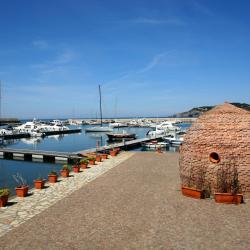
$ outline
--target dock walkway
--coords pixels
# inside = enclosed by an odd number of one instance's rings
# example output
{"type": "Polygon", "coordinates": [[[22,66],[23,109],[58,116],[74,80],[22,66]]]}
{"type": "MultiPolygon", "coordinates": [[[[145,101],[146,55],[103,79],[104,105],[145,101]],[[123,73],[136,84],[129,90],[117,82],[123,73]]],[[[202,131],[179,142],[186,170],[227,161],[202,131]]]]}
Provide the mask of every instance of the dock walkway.
{"type": "Polygon", "coordinates": [[[0,157],[2,158],[6,158],[10,157],[12,159],[21,159],[26,160],[24,159],[41,160],[54,160],[55,162],[60,161],[58,162],[63,161],[67,162],[69,158],[70,159],[75,159],[80,158],[80,157],[73,153],[69,152],[62,152],[50,151],[34,150],[24,149],[4,148],[0,148],[0,157]]]}
{"type": "Polygon", "coordinates": [[[83,156],[87,155],[90,153],[97,152],[101,152],[112,149],[112,148],[119,147],[122,149],[127,150],[132,148],[137,147],[143,142],[148,142],[152,140],[157,140],[162,138],[162,136],[156,136],[158,137],[151,138],[145,137],[147,138],[142,138],[129,141],[126,141],[118,143],[114,143],[111,145],[107,145],[96,148],[92,148],[84,150],[73,152],[62,152],[52,151],[34,150],[24,149],[4,148],[0,148],[0,158],[3,158],[23,160],[46,161],[62,162],[66,162],[70,163],[72,159],[79,159],[83,156]]]}
{"type": "Polygon", "coordinates": [[[121,142],[113,143],[110,145],[101,146],[97,148],[93,148],[85,150],[81,150],[81,151],[74,152],[74,154],[82,154],[82,155],[93,152],[99,152],[112,149],[113,148],[118,147],[125,150],[130,149],[135,147],[139,147],[137,146],[142,144],[141,143],[145,142],[149,142],[149,141],[162,139],[163,136],[155,136],[157,137],[148,138],[150,137],[141,138],[133,140],[125,141],[121,142]]]}
{"type": "Polygon", "coordinates": [[[84,186],[31,219],[17,227],[1,238],[1,249],[110,249],[194,249],[250,249],[250,228],[250,201],[238,206],[234,205],[216,204],[212,199],[198,200],[182,196],[180,190],[178,167],[179,153],[159,153],[139,152],[98,178],[84,186]]]}

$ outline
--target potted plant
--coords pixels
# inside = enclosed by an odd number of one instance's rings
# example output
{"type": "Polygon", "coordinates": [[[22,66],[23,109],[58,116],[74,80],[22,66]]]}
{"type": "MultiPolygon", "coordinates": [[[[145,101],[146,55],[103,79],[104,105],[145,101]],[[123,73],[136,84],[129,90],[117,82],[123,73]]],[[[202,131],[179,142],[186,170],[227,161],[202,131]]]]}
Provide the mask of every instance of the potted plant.
{"type": "Polygon", "coordinates": [[[115,149],[111,149],[109,152],[110,156],[115,157],[117,155],[117,151],[115,149]]]}
{"type": "Polygon", "coordinates": [[[191,198],[201,199],[205,198],[205,178],[206,170],[203,168],[199,169],[195,176],[194,174],[191,167],[190,169],[189,176],[184,180],[186,178],[182,178],[184,183],[187,183],[183,185],[182,184],[181,190],[182,188],[182,193],[184,196],[193,197],[191,198]]]}
{"type": "Polygon", "coordinates": [[[97,162],[101,162],[102,160],[102,159],[101,155],[97,154],[96,157],[95,157],[97,162]]]}
{"type": "Polygon", "coordinates": [[[86,169],[88,165],[89,161],[86,159],[84,159],[80,161],[81,167],[82,169],[86,169]]]}
{"type": "Polygon", "coordinates": [[[40,177],[35,180],[34,181],[34,185],[36,189],[43,189],[44,187],[45,181],[46,180],[41,177],[40,177]]]}
{"type": "Polygon", "coordinates": [[[21,176],[22,175],[18,173],[15,175],[13,175],[14,180],[17,182],[17,186],[15,190],[16,190],[16,195],[19,197],[23,197],[27,196],[29,187],[26,182],[26,180],[21,176]]]}
{"type": "Polygon", "coordinates": [[[52,170],[49,174],[48,177],[48,181],[51,183],[56,183],[57,181],[57,179],[58,177],[56,172],[52,170]]]}
{"type": "Polygon", "coordinates": [[[120,147],[118,147],[114,149],[117,153],[117,154],[120,153],[121,150],[120,147]]]}
{"type": "Polygon", "coordinates": [[[238,177],[238,173],[237,169],[234,164],[228,164],[225,166],[220,168],[217,172],[217,192],[215,192],[214,197],[216,202],[219,203],[235,204],[239,204],[243,202],[243,196],[240,192],[240,185],[238,177]]]}
{"type": "Polygon", "coordinates": [[[108,159],[108,154],[104,153],[101,154],[102,159],[108,159]]]}
{"type": "Polygon", "coordinates": [[[73,167],[73,172],[75,173],[79,173],[80,171],[80,165],[78,164],[74,165],[73,165],[72,169],[73,167]]]}
{"type": "Polygon", "coordinates": [[[0,191],[0,207],[3,207],[7,204],[10,191],[8,190],[10,189],[5,188],[1,188],[0,191]]]}
{"type": "Polygon", "coordinates": [[[70,170],[68,165],[64,165],[60,172],[61,172],[61,176],[65,178],[69,177],[69,174],[70,170]]]}
{"type": "Polygon", "coordinates": [[[96,158],[94,157],[90,157],[89,156],[88,161],[90,165],[95,165],[95,162],[96,158]]]}

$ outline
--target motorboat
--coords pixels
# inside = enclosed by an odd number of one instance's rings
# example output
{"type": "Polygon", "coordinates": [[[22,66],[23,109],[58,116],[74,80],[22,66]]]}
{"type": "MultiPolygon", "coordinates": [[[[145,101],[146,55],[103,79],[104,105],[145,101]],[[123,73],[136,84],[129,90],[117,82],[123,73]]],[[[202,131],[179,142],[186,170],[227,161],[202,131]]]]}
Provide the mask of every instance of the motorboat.
{"type": "Polygon", "coordinates": [[[180,145],[182,144],[184,140],[183,137],[178,136],[175,134],[176,135],[172,135],[164,136],[163,139],[164,141],[172,145],[180,145]]]}
{"type": "Polygon", "coordinates": [[[29,121],[19,126],[13,128],[15,132],[22,133],[29,133],[30,135],[35,137],[44,136],[44,133],[48,132],[52,132],[69,130],[69,128],[61,124],[57,124],[47,123],[41,122],[34,119],[33,121],[29,121]]]}
{"type": "Polygon", "coordinates": [[[174,123],[169,121],[164,121],[166,122],[163,122],[158,125],[156,125],[156,129],[164,130],[169,132],[173,131],[175,132],[180,131],[180,127],[174,125],[174,123]]]}
{"type": "Polygon", "coordinates": [[[123,139],[127,140],[131,140],[136,138],[136,134],[132,133],[128,133],[125,131],[121,132],[123,133],[106,133],[106,134],[108,137],[109,141],[116,140],[123,140],[123,139]]]}
{"type": "Polygon", "coordinates": [[[13,131],[6,129],[2,128],[4,129],[0,129],[0,136],[8,135],[12,135],[13,133],[13,131]]]}
{"type": "Polygon", "coordinates": [[[170,133],[176,133],[181,131],[181,129],[177,126],[173,125],[173,123],[171,122],[162,122],[161,124],[157,125],[154,126],[156,127],[151,127],[154,129],[147,132],[147,135],[151,137],[162,136],[166,136],[170,133]]]}

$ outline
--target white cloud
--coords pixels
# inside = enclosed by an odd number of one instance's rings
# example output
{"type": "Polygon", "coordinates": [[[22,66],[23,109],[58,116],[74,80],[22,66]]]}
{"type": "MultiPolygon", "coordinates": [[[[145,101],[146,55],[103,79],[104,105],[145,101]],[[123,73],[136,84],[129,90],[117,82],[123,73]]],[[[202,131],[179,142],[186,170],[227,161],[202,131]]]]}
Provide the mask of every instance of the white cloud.
{"type": "Polygon", "coordinates": [[[148,64],[143,68],[137,71],[136,73],[141,74],[139,73],[144,73],[152,69],[161,63],[172,51],[168,51],[170,52],[159,53],[161,54],[156,54],[148,64]]]}

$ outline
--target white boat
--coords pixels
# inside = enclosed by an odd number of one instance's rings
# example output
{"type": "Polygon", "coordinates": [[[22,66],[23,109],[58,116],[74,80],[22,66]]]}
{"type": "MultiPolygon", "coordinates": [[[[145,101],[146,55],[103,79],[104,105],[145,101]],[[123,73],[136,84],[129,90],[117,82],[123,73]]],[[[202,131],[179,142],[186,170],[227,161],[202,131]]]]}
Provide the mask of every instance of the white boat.
{"type": "Polygon", "coordinates": [[[156,129],[159,129],[171,132],[172,131],[176,132],[181,130],[180,129],[177,125],[176,127],[173,122],[165,121],[158,125],[156,125],[156,129]]]}
{"type": "Polygon", "coordinates": [[[53,120],[49,123],[53,125],[57,125],[62,126],[63,124],[64,123],[60,120],[53,120]]]}
{"type": "Polygon", "coordinates": [[[168,143],[174,145],[180,145],[182,144],[184,140],[183,141],[183,137],[178,137],[175,135],[170,135],[163,137],[163,140],[168,143]]]}
{"type": "Polygon", "coordinates": [[[164,122],[158,125],[155,125],[154,130],[150,131],[148,131],[147,135],[151,137],[162,136],[166,136],[170,133],[175,133],[180,131],[181,129],[177,126],[173,125],[173,123],[171,122],[164,122]]]}
{"type": "Polygon", "coordinates": [[[0,136],[8,135],[12,135],[13,133],[14,132],[6,129],[0,129],[0,136]]]}
{"type": "Polygon", "coordinates": [[[34,119],[33,121],[30,121],[23,124],[19,126],[13,128],[15,132],[22,133],[28,133],[32,136],[36,137],[43,136],[45,132],[58,131],[62,131],[69,130],[69,128],[65,126],[58,124],[53,124],[49,123],[49,124],[42,122],[38,121],[34,119]]]}

